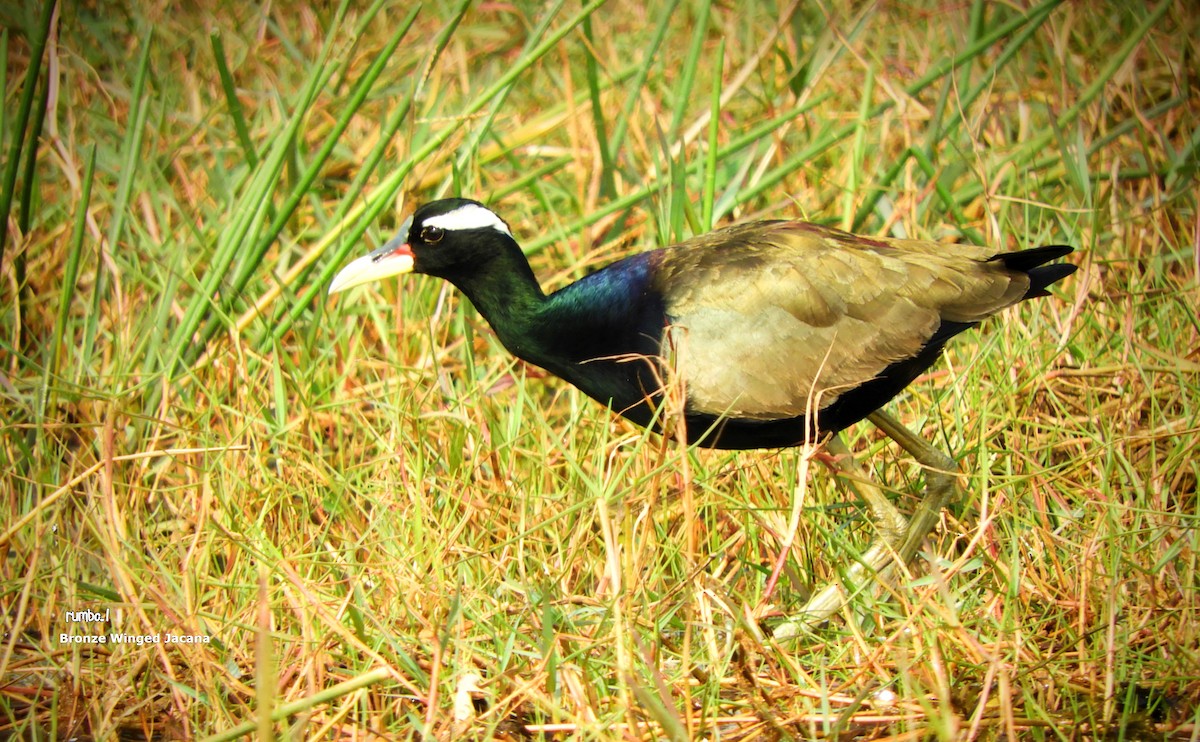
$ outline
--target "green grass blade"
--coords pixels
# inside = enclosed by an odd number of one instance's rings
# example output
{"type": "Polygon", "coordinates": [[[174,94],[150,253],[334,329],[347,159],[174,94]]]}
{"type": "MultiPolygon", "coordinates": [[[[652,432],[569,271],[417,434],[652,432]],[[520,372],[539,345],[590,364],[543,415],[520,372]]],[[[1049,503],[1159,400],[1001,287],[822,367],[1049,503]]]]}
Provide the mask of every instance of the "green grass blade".
{"type": "MultiPolygon", "coordinates": [[[[0,27],[0,90],[8,90],[8,65],[9,31],[8,27],[0,27]]],[[[9,119],[8,112],[6,107],[0,105],[0,148],[8,141],[9,119]]],[[[0,249],[0,258],[2,258],[2,249],[0,249]]]]}
{"type": "MultiPolygon", "coordinates": [[[[10,131],[11,140],[9,144],[0,190],[0,215],[7,219],[15,196],[15,187],[25,141],[31,125],[30,117],[38,87],[37,83],[53,16],[57,3],[53,1],[44,3],[38,24],[29,36],[30,50],[30,63],[27,69],[16,116],[10,131]]],[[[7,244],[8,230],[4,229],[0,231],[0,265],[4,264],[5,249],[7,244]]],[[[27,183],[27,191],[31,186],[27,183]]],[[[7,48],[7,33],[5,37],[7,48]]]]}
{"type": "Polygon", "coordinates": [[[674,90],[672,118],[669,131],[669,135],[672,141],[677,141],[682,133],[683,121],[691,107],[691,95],[708,31],[709,18],[711,6],[711,0],[702,0],[694,7],[699,16],[695,21],[691,43],[685,59],[679,84],[674,90]]]}
{"type": "Polygon", "coordinates": [[[25,166],[22,180],[23,184],[18,220],[18,225],[23,233],[28,233],[31,227],[31,211],[37,186],[36,182],[38,157],[49,96],[49,84],[40,85],[41,94],[37,96],[37,107],[30,120],[31,126],[28,145],[25,150],[25,166]]]}
{"type": "Polygon", "coordinates": [[[604,103],[601,96],[602,87],[600,79],[599,61],[596,56],[596,40],[592,30],[591,17],[587,16],[581,23],[581,32],[586,41],[585,58],[585,67],[587,87],[591,103],[592,122],[598,142],[601,162],[600,191],[601,198],[607,200],[616,196],[615,167],[615,152],[611,149],[604,103]]]}
{"type": "MultiPolygon", "coordinates": [[[[722,82],[723,78],[720,73],[714,76],[710,98],[710,108],[706,154],[704,168],[704,182],[701,200],[702,213],[701,220],[701,229],[706,231],[712,229],[714,222],[714,203],[716,187],[719,141],[722,82]]],[[[721,40],[716,51],[714,68],[719,71],[723,69],[725,42],[721,40]]]]}
{"type": "Polygon", "coordinates": [[[252,169],[258,164],[258,155],[253,144],[243,110],[229,66],[223,42],[219,31],[214,30],[210,35],[213,57],[216,64],[229,113],[234,125],[238,140],[247,163],[252,169]]]}
{"type": "Polygon", "coordinates": [[[102,306],[108,295],[108,274],[103,268],[103,250],[115,251],[119,249],[124,235],[129,206],[138,173],[144,163],[142,148],[150,101],[146,83],[148,75],[150,55],[154,42],[153,31],[148,29],[141,38],[140,52],[130,93],[130,122],[126,129],[121,151],[121,169],[118,176],[116,193],[112,206],[112,213],[104,243],[97,246],[95,281],[92,290],[92,304],[84,330],[82,345],[82,357],[85,365],[91,357],[100,329],[102,306]]]}
{"type": "Polygon", "coordinates": [[[841,226],[845,229],[852,229],[855,202],[860,189],[860,176],[866,153],[866,136],[869,111],[874,90],[875,80],[874,68],[868,67],[863,85],[861,102],[854,132],[852,148],[853,157],[847,168],[846,191],[842,200],[843,204],[841,226]]]}
{"type": "MultiPolygon", "coordinates": [[[[50,375],[61,377],[67,376],[60,364],[62,349],[68,345],[66,330],[72,302],[77,296],[77,280],[84,250],[86,221],[90,206],[97,154],[97,148],[94,144],[90,149],[88,159],[81,182],[82,190],[79,201],[75,205],[76,213],[68,248],[67,260],[64,268],[58,307],[50,347],[50,356],[45,366],[46,376],[44,383],[48,388],[50,375]]],[[[73,381],[80,382],[79,374],[75,374],[73,381]]],[[[47,399],[48,404],[53,404],[53,399],[47,399]]]]}

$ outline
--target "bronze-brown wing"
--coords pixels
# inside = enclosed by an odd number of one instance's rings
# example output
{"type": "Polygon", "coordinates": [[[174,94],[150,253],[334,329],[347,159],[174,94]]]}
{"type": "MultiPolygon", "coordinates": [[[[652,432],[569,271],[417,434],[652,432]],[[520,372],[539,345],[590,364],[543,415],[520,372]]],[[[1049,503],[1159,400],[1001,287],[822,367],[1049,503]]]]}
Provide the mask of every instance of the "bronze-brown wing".
{"type": "Polygon", "coordinates": [[[934,336],[943,321],[975,323],[1020,300],[1029,288],[1029,277],[990,259],[995,252],[984,248],[919,241],[864,238],[804,222],[760,222],[721,230],[670,248],[661,256],[657,283],[665,298],[674,362],[685,383],[691,411],[737,418],[766,420],[797,416],[829,406],[842,394],[875,378],[890,365],[916,356],[934,336]]]}

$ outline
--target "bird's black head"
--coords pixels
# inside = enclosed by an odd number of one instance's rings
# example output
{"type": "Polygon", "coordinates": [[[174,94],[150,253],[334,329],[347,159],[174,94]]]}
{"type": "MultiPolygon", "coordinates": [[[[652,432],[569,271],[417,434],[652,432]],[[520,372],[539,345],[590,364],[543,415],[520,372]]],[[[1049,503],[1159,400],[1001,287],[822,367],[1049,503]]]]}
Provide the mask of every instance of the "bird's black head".
{"type": "Polygon", "coordinates": [[[364,283],[403,273],[414,272],[432,275],[456,282],[488,267],[499,256],[520,252],[506,223],[483,204],[469,199],[453,198],[431,202],[420,207],[403,224],[395,237],[379,249],[349,264],[332,279],[330,294],[364,283]]]}

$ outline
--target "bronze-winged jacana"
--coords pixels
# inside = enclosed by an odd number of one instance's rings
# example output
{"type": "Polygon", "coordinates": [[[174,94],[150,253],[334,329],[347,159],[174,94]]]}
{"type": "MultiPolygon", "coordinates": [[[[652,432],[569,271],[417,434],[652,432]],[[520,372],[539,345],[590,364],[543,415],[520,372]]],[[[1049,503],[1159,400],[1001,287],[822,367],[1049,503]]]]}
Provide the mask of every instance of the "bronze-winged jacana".
{"type": "MultiPolygon", "coordinates": [[[[685,397],[683,413],[688,440],[705,447],[740,449],[796,446],[869,417],[927,468],[927,510],[939,511],[952,486],[953,461],[877,410],[931,366],[948,339],[1021,300],[1045,295],[1047,287],[1074,272],[1075,265],[1051,262],[1073,251],[1060,245],[1003,253],[981,247],[913,240],[865,237],[806,222],[774,220],[732,225],[678,244],[626,257],[550,294],[544,293],[506,222],[479,202],[458,198],[435,201],[419,207],[391,242],[346,266],[333,280],[329,293],[397,274],[413,272],[444,278],[464,293],[512,354],[553,373],[640,426],[655,426],[667,370],[680,379],[685,397]]],[[[907,560],[933,523],[927,514],[920,528],[911,527],[884,546],[907,560]]],[[[871,503],[877,512],[895,509],[877,492],[871,503]]]]}

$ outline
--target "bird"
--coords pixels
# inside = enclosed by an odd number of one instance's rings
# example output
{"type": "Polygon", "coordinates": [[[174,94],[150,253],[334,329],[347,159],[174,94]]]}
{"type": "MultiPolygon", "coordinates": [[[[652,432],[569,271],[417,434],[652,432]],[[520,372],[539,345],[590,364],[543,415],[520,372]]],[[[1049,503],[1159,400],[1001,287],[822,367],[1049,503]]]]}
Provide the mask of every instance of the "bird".
{"type": "MultiPolygon", "coordinates": [[[[621,416],[661,433],[681,415],[685,440],[700,447],[737,450],[785,448],[823,442],[827,450],[852,459],[837,433],[867,418],[915,458],[925,471],[925,493],[910,519],[904,517],[879,488],[863,483],[859,470],[835,463],[869,506],[879,537],[841,573],[848,583],[911,559],[956,491],[956,461],[910,431],[881,408],[936,362],[948,340],[1023,300],[1047,295],[1049,287],[1076,271],[1075,264],[1057,261],[1074,251],[1070,245],[1050,245],[1005,253],[986,247],[858,235],[807,221],[778,219],[736,223],[684,241],[621,258],[547,295],[505,220],[478,200],[450,197],[420,205],[384,246],[347,264],[331,281],[329,294],[392,276],[414,272],[444,279],[466,296],[510,353],[561,378],[621,416]],[[683,408],[667,415],[668,400],[683,408]]],[[[773,628],[775,639],[785,640],[838,611],[847,591],[832,583],[814,594],[796,616],[773,628]]]]}
{"type": "Polygon", "coordinates": [[[510,353],[563,379],[633,423],[661,431],[666,378],[679,378],[685,395],[683,415],[687,441],[711,449],[791,448],[842,430],[882,407],[935,363],[948,340],[1022,300],[1046,295],[1048,287],[1075,271],[1075,264],[1052,262],[1073,252],[1069,245],[1053,245],[1011,252],[919,240],[860,236],[823,225],[797,220],[766,220],[735,224],[673,245],[626,256],[547,295],[505,220],[478,200],[449,198],[420,205],[385,245],[345,266],[331,281],[330,295],[381,278],[413,272],[445,279],[463,292],[510,353]]]}

